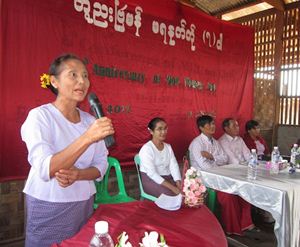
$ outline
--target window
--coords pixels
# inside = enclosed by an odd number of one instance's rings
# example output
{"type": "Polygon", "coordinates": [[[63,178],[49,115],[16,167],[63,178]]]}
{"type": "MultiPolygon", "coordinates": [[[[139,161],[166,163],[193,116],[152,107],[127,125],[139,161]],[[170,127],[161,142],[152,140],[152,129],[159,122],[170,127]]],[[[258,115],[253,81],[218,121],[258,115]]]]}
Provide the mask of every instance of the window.
{"type": "Polygon", "coordinates": [[[284,16],[283,43],[282,64],[281,69],[281,73],[279,93],[280,100],[279,119],[279,124],[286,125],[300,125],[300,59],[299,47],[300,33],[299,35],[300,25],[299,23],[300,19],[299,12],[299,8],[296,8],[285,11],[284,16]]]}

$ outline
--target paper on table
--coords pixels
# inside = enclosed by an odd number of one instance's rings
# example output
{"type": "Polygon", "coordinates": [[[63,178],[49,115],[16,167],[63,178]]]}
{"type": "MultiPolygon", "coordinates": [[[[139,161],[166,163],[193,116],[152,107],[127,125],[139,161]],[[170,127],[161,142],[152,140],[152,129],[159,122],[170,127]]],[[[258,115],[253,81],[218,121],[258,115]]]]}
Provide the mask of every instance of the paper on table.
{"type": "Polygon", "coordinates": [[[181,207],[182,201],[182,196],[183,195],[179,194],[176,196],[170,196],[163,194],[162,194],[156,199],[155,203],[157,206],[163,209],[173,211],[177,210],[181,207]]]}

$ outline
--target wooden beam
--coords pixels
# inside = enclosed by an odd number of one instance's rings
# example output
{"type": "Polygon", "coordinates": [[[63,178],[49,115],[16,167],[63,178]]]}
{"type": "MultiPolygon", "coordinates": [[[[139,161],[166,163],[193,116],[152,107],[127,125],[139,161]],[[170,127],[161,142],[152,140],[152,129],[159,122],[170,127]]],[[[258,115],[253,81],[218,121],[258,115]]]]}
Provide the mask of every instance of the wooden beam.
{"type": "Polygon", "coordinates": [[[252,2],[243,5],[241,6],[236,7],[228,9],[224,11],[221,11],[213,13],[213,16],[218,16],[222,15],[236,11],[242,10],[242,9],[254,6],[261,3],[265,2],[269,4],[275,8],[276,9],[282,11],[284,11],[286,7],[285,6],[285,2],[284,4],[283,0],[260,0],[252,2]]]}
{"type": "Polygon", "coordinates": [[[285,9],[285,5],[283,1],[281,0],[265,0],[263,1],[271,5],[275,8],[279,10],[280,11],[284,11],[285,9]]]}
{"type": "Polygon", "coordinates": [[[274,8],[270,8],[272,9],[269,9],[258,12],[248,15],[234,19],[230,20],[230,22],[241,23],[258,18],[270,15],[270,14],[274,14],[276,11],[276,9],[274,8]]]}
{"type": "Polygon", "coordinates": [[[276,29],[275,34],[276,38],[275,39],[275,44],[274,65],[274,75],[275,91],[276,109],[275,113],[273,130],[272,137],[272,143],[274,147],[277,143],[278,131],[279,116],[280,98],[280,73],[282,61],[282,53],[283,45],[282,40],[283,36],[284,16],[284,12],[282,11],[277,10],[276,17],[276,21],[275,25],[276,29]]]}
{"type": "Polygon", "coordinates": [[[291,9],[300,8],[298,7],[299,5],[299,1],[297,2],[293,2],[286,5],[285,6],[286,11],[287,10],[291,9]]]}

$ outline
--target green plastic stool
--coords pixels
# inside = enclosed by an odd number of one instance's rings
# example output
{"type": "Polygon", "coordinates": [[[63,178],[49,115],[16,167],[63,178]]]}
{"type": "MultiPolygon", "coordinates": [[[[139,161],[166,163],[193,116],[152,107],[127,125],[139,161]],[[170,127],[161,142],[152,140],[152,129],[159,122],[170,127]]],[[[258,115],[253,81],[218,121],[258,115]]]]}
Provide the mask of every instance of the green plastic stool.
{"type": "Polygon", "coordinates": [[[119,161],[115,158],[111,157],[108,157],[108,168],[105,175],[104,176],[103,180],[99,182],[95,181],[96,189],[97,191],[95,197],[94,203],[93,205],[95,210],[99,205],[100,204],[113,204],[127,202],[135,201],[136,200],[132,198],[127,195],[124,184],[123,177],[119,161]],[[115,195],[110,195],[108,191],[109,176],[110,174],[111,168],[114,168],[116,173],[117,180],[119,192],[115,195]]]}
{"type": "Polygon", "coordinates": [[[216,212],[217,200],[217,196],[216,191],[210,188],[207,188],[208,196],[207,202],[207,206],[211,211],[211,212],[215,214],[216,212]]]}
{"type": "Polygon", "coordinates": [[[138,154],[136,154],[134,158],[134,160],[136,167],[138,176],[140,192],[141,193],[140,195],[141,199],[147,199],[153,201],[155,201],[157,198],[151,195],[146,193],[145,191],[144,193],[142,182],[141,180],[139,168],[140,164],[140,158],[138,154]]]}

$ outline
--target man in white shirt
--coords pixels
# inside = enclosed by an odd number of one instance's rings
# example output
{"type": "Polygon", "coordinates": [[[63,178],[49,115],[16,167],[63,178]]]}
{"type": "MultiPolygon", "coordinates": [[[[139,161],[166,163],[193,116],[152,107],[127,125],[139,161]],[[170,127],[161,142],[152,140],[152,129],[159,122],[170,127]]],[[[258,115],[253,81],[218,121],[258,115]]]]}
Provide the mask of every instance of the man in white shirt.
{"type": "Polygon", "coordinates": [[[215,131],[216,126],[214,121],[212,117],[207,115],[203,115],[197,119],[197,126],[202,133],[194,139],[191,143],[189,147],[191,166],[192,166],[201,170],[205,170],[209,169],[213,167],[227,164],[228,160],[227,156],[220,145],[218,141],[213,138],[215,131]]]}
{"type": "Polygon", "coordinates": [[[239,135],[239,127],[238,123],[235,119],[231,118],[227,118],[222,122],[222,127],[225,132],[218,140],[221,146],[227,155],[229,160],[228,161],[229,164],[246,164],[249,159],[251,154],[250,151],[243,140],[239,135]]]}
{"type": "MultiPolygon", "coordinates": [[[[217,197],[219,202],[222,206],[222,219],[224,223],[226,232],[229,234],[234,233],[232,234],[242,235],[244,230],[249,230],[257,232],[259,229],[255,227],[252,221],[251,214],[251,205],[240,197],[239,196],[226,193],[222,192],[218,192],[217,197]]],[[[231,118],[225,118],[222,124],[222,127],[225,132],[219,139],[219,142],[229,159],[228,162],[230,164],[246,164],[249,159],[251,154],[249,150],[241,137],[239,137],[239,127],[238,123],[235,119],[231,118]]]]}
{"type": "MultiPolygon", "coordinates": [[[[190,159],[191,165],[196,168],[202,170],[208,170],[215,167],[228,164],[228,158],[218,141],[213,138],[213,134],[215,133],[215,124],[213,118],[207,115],[203,115],[197,119],[197,125],[202,133],[193,140],[189,147],[190,159]]],[[[238,196],[233,195],[219,191],[218,190],[217,197],[221,206],[222,220],[227,234],[233,234],[242,235],[244,230],[250,229],[254,228],[251,217],[251,205],[238,196]]]]}

